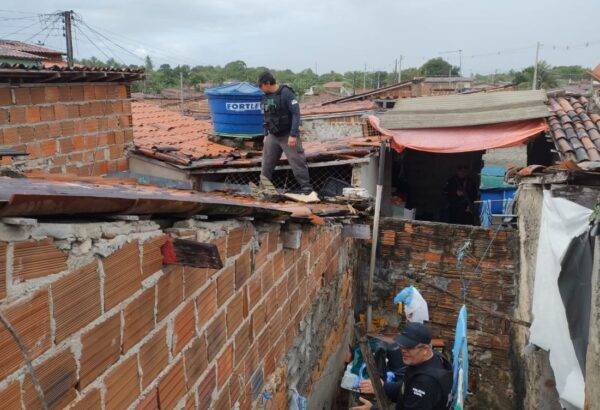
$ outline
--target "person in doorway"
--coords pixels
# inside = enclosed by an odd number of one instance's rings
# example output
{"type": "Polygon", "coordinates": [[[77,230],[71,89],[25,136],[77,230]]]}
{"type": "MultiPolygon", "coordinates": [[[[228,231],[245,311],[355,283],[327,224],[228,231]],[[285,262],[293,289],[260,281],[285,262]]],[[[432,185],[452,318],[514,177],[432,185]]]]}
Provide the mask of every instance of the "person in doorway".
{"type": "Polygon", "coordinates": [[[300,112],[299,105],[293,90],[285,85],[278,85],[272,73],[265,71],[259,76],[258,83],[261,90],[265,94],[262,98],[261,107],[263,111],[266,135],[264,139],[262,156],[261,187],[275,189],[272,183],[273,173],[276,165],[284,152],[296,180],[300,186],[300,192],[287,194],[290,198],[304,202],[319,202],[318,194],[313,190],[309,175],[308,167],[300,139],[300,112]]]}
{"type": "MultiPolygon", "coordinates": [[[[396,341],[400,347],[403,361],[407,366],[403,380],[398,383],[387,383],[380,381],[383,385],[386,394],[390,400],[396,403],[396,409],[440,410],[449,408],[452,385],[452,369],[450,363],[440,354],[434,352],[431,343],[431,334],[428,328],[424,324],[412,322],[406,325],[401,333],[397,336],[396,341]]],[[[374,390],[371,381],[362,381],[360,387],[361,393],[372,394],[374,390]]],[[[360,400],[362,404],[353,408],[354,410],[371,409],[375,408],[371,402],[361,397],[360,400]]]]}
{"type": "Polygon", "coordinates": [[[446,208],[445,222],[457,224],[473,225],[477,224],[477,215],[475,211],[475,202],[478,196],[478,191],[477,187],[469,173],[469,167],[463,163],[457,169],[455,174],[447,180],[443,192],[443,194],[447,201],[446,208]]]}

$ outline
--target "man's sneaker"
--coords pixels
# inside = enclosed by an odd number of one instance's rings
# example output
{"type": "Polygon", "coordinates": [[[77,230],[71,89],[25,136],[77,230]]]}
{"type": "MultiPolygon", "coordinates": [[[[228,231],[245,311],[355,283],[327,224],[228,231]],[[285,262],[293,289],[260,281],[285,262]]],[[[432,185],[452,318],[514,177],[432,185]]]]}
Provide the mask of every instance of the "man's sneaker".
{"type": "Polygon", "coordinates": [[[293,200],[298,202],[311,203],[320,202],[320,199],[318,195],[315,191],[311,191],[310,193],[294,193],[292,192],[284,193],[284,197],[285,196],[293,200]]]}

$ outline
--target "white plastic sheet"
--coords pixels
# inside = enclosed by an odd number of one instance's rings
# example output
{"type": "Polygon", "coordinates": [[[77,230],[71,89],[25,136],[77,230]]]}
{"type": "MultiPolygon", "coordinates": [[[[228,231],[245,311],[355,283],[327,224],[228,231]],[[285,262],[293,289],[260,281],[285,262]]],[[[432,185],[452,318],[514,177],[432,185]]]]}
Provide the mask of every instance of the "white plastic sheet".
{"type": "Polygon", "coordinates": [[[572,239],[588,229],[591,210],[563,198],[554,198],[548,190],[544,192],[536,265],[532,308],[533,320],[530,330],[530,342],[548,351],[551,365],[556,379],[556,385],[562,404],[568,408],[583,408],[585,395],[584,377],[579,366],[569,332],[565,309],[560,295],[557,281],[561,270],[561,261],[572,239]]]}

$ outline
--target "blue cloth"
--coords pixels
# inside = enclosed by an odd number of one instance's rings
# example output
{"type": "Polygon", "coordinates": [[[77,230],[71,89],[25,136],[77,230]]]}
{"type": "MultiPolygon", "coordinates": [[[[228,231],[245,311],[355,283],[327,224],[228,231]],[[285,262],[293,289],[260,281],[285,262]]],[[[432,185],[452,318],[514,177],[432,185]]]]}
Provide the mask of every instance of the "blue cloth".
{"type": "Polygon", "coordinates": [[[400,292],[395,296],[393,301],[395,305],[396,304],[402,303],[406,305],[410,305],[412,301],[413,291],[414,293],[414,288],[411,284],[411,286],[406,287],[400,292]]]}
{"type": "Polygon", "coordinates": [[[460,308],[456,326],[455,338],[452,353],[453,359],[452,363],[453,369],[453,384],[452,391],[453,403],[455,406],[457,402],[464,403],[467,392],[468,382],[468,354],[467,331],[467,310],[465,304],[460,308]],[[463,378],[462,383],[462,397],[457,397],[458,387],[459,371],[462,367],[463,378]]]}

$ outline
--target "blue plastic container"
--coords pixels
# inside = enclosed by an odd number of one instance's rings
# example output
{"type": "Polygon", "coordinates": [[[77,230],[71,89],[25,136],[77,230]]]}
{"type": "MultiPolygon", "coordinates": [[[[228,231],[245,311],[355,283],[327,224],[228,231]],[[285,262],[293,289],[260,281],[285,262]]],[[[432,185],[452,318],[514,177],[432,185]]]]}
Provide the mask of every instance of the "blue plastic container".
{"type": "Polygon", "coordinates": [[[210,88],[205,90],[210,108],[214,132],[219,135],[242,138],[246,138],[264,135],[264,119],[260,104],[263,93],[258,87],[246,82],[241,82],[210,88]]]}

